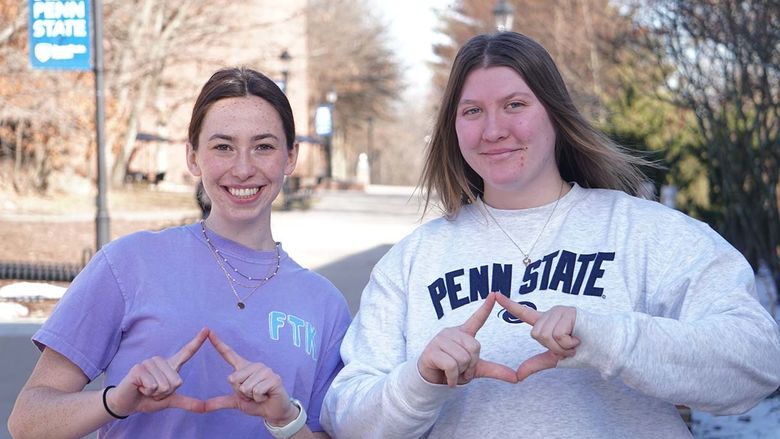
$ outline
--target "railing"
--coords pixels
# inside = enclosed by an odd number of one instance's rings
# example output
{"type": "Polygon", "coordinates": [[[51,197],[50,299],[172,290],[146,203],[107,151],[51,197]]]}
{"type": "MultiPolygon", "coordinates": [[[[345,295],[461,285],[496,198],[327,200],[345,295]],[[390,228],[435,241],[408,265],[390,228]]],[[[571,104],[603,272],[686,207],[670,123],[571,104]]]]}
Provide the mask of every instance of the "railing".
{"type": "Polygon", "coordinates": [[[22,280],[41,281],[64,282],[71,282],[83,268],[91,257],[92,252],[91,249],[85,249],[82,253],[82,259],[80,263],[31,262],[29,261],[0,261],[0,279],[7,280],[22,280]]]}

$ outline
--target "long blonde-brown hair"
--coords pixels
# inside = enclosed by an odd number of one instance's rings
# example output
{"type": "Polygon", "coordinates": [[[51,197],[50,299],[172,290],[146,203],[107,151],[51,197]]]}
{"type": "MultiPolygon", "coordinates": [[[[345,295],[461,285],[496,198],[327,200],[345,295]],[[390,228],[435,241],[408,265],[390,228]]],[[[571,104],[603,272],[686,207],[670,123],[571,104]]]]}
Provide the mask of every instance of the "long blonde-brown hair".
{"type": "Polygon", "coordinates": [[[512,31],[474,36],[460,49],[454,61],[438,114],[431,141],[428,148],[420,185],[424,192],[426,212],[434,195],[439,195],[442,209],[447,216],[454,216],[463,205],[470,204],[483,195],[484,187],[483,179],[467,164],[460,151],[455,125],[455,115],[466,77],[475,69],[498,66],[509,67],[519,74],[544,106],[556,130],[556,162],[563,179],[587,188],[604,188],[621,190],[632,195],[647,195],[646,178],[639,167],[653,165],[643,158],[632,155],[590,124],[575,106],[557,67],[545,48],[527,36],[512,31]]]}

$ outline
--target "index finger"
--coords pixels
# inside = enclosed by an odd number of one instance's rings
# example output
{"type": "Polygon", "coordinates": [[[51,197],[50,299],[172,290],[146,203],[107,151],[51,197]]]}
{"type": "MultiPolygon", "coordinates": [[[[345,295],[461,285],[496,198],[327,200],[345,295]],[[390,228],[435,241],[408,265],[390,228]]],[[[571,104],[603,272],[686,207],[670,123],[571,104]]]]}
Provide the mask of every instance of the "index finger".
{"type": "Polygon", "coordinates": [[[532,308],[512,301],[504,295],[498,294],[497,300],[499,304],[517,318],[533,326],[541,315],[542,313],[532,308]]]}
{"type": "Polygon", "coordinates": [[[178,372],[182,365],[192,357],[199,349],[209,334],[208,328],[203,328],[198,333],[191,341],[186,344],[176,353],[168,359],[168,361],[172,368],[178,372]]]}
{"type": "Polygon", "coordinates": [[[497,294],[495,292],[491,292],[482,305],[469,319],[460,326],[460,328],[471,336],[475,336],[479,329],[483,326],[490,314],[495,303],[497,294]]]}
{"type": "Polygon", "coordinates": [[[236,370],[240,370],[244,366],[249,363],[229,346],[219,339],[214,332],[209,332],[208,338],[219,354],[236,370]]]}

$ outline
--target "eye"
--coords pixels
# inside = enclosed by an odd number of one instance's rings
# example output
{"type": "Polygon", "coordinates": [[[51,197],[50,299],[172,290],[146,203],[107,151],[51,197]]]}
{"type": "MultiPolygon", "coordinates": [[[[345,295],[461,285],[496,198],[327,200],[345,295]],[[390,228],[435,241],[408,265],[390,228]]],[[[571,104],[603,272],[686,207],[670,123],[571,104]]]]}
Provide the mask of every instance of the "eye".
{"type": "Polygon", "coordinates": [[[220,151],[227,151],[231,149],[230,145],[222,143],[223,144],[217,144],[213,146],[213,149],[220,151]]]}
{"type": "Polygon", "coordinates": [[[523,107],[526,105],[522,102],[518,101],[510,101],[506,106],[507,108],[512,109],[518,109],[523,107]]]}
{"type": "Polygon", "coordinates": [[[276,149],[275,148],[275,146],[269,143],[262,143],[264,144],[259,144],[255,146],[255,149],[263,151],[276,149]]]}
{"type": "Polygon", "coordinates": [[[477,114],[481,112],[481,109],[477,107],[467,107],[462,113],[463,116],[472,116],[477,114]]]}

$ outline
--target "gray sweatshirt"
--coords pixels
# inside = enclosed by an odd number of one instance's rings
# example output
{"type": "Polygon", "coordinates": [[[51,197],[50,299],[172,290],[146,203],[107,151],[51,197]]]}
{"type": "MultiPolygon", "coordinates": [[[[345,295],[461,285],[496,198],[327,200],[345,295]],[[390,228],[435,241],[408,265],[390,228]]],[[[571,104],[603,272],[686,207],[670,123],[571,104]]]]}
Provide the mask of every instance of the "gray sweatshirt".
{"type": "MultiPolygon", "coordinates": [[[[718,414],[735,414],[748,410],[780,385],[780,334],[776,323],[755,298],[753,271],[742,255],[706,225],[658,203],[632,197],[618,191],[585,189],[575,184],[553,213],[553,204],[524,210],[496,210],[480,202],[464,207],[454,220],[439,218],[423,225],[392,248],[376,266],[362,295],[360,309],[342,343],[341,352],[345,365],[326,396],[321,417],[324,428],[336,438],[470,438],[513,437],[554,438],[674,438],[691,436],[675,408],[675,403],[718,414]],[[481,378],[455,388],[425,382],[417,370],[416,361],[429,341],[443,328],[460,325],[472,315],[490,291],[497,291],[543,312],[558,304],[577,308],[574,335],[581,340],[575,356],[561,361],[556,368],[539,372],[516,384],[481,378]],[[521,252],[483,210],[488,210],[533,262],[526,268],[521,252]]],[[[482,358],[514,367],[545,349],[530,336],[530,328],[497,305],[477,336],[482,358]]]]}

